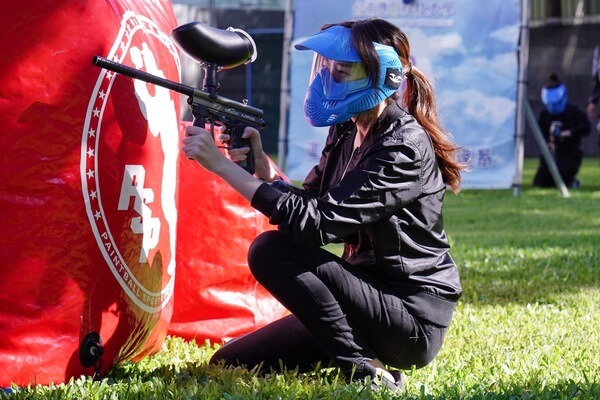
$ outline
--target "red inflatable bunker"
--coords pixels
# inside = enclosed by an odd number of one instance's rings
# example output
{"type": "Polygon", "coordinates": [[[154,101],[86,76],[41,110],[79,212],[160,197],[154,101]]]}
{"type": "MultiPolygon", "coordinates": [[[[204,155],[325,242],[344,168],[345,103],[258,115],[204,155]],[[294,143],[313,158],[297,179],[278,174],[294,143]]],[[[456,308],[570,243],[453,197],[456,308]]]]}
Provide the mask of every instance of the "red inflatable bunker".
{"type": "Polygon", "coordinates": [[[180,157],[180,95],[91,65],[93,56],[99,55],[175,81],[180,81],[180,58],[169,34],[177,24],[169,1],[121,0],[38,0],[5,3],[0,18],[0,256],[0,386],[59,383],[81,374],[104,373],[118,362],[138,359],[159,349],[168,330],[191,338],[216,340],[244,333],[286,312],[253,281],[244,262],[249,240],[267,226],[265,220],[229,191],[220,192],[223,183],[207,178],[200,167],[180,157]],[[185,169],[186,181],[178,182],[178,168],[185,169]],[[169,328],[173,312],[178,320],[169,328]],[[183,252],[176,264],[176,250],[183,252]]]}
{"type": "Polygon", "coordinates": [[[4,263],[0,272],[0,385],[60,382],[79,374],[103,373],[119,361],[135,359],[160,349],[170,320],[175,273],[176,194],[180,96],[166,90],[150,92],[146,85],[134,87],[134,82],[91,65],[92,57],[98,54],[179,81],[179,54],[168,35],[176,24],[170,3],[120,0],[40,0],[33,2],[6,2],[0,20],[1,59],[0,64],[0,192],[1,236],[0,256],[4,263]],[[151,110],[161,109],[159,119],[151,110]]]}

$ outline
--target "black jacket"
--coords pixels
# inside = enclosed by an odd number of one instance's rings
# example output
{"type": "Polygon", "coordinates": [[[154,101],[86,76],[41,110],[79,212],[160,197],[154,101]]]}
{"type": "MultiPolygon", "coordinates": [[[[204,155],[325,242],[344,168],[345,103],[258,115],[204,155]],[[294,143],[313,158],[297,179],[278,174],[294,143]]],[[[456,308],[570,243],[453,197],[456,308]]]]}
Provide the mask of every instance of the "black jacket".
{"type": "Polygon", "coordinates": [[[394,103],[387,108],[357,151],[353,153],[353,145],[356,129],[351,121],[331,128],[319,164],[308,174],[301,191],[294,190],[283,193],[266,184],[261,185],[251,203],[294,240],[317,246],[335,242],[344,242],[344,259],[368,269],[378,278],[387,282],[417,316],[443,326],[448,326],[456,302],[462,293],[457,269],[449,253],[449,244],[443,227],[442,205],[445,188],[430,139],[417,121],[394,103]]]}

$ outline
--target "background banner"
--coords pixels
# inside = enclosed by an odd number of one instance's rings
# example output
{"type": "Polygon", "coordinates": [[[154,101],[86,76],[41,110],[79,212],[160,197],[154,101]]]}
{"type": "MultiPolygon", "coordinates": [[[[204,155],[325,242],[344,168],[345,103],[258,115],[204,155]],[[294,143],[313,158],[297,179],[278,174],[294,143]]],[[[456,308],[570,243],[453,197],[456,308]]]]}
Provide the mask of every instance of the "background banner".
{"type": "MultiPolygon", "coordinates": [[[[463,188],[510,188],[515,170],[514,137],[515,133],[518,66],[517,52],[520,18],[520,0],[492,0],[475,4],[468,0],[421,0],[413,2],[404,2],[392,0],[355,0],[341,7],[338,0],[304,0],[296,4],[294,31],[294,41],[317,32],[323,24],[376,16],[390,21],[405,31],[410,40],[413,63],[430,77],[436,86],[439,111],[442,122],[461,148],[459,158],[469,163],[470,171],[463,174],[463,188]]],[[[327,132],[327,128],[313,128],[304,120],[302,105],[313,53],[291,49],[290,77],[291,91],[288,137],[289,141],[286,174],[292,180],[303,180],[310,169],[317,163],[327,132]]]]}

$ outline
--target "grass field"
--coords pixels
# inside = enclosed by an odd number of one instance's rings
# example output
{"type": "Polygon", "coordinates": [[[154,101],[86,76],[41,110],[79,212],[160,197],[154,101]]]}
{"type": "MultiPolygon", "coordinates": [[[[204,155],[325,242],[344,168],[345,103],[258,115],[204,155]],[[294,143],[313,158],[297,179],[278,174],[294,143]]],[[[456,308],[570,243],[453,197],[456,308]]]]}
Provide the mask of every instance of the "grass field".
{"type": "MultiPolygon", "coordinates": [[[[600,164],[597,158],[584,161],[580,176],[583,186],[564,199],[556,189],[533,189],[530,184],[536,164],[536,160],[526,160],[523,189],[520,196],[514,196],[512,190],[465,190],[457,196],[447,194],[444,212],[446,228],[453,247],[452,254],[460,268],[464,291],[442,351],[430,365],[419,370],[405,371],[405,390],[399,398],[415,399],[600,399],[600,164]]],[[[206,364],[214,349],[209,345],[188,343],[178,338],[168,338],[160,352],[137,363],[128,363],[117,366],[100,383],[84,377],[59,386],[18,388],[11,394],[0,394],[0,399],[374,399],[394,398],[387,392],[373,392],[368,386],[348,385],[332,370],[319,370],[309,374],[298,374],[293,371],[262,378],[247,370],[225,370],[206,364]]]]}

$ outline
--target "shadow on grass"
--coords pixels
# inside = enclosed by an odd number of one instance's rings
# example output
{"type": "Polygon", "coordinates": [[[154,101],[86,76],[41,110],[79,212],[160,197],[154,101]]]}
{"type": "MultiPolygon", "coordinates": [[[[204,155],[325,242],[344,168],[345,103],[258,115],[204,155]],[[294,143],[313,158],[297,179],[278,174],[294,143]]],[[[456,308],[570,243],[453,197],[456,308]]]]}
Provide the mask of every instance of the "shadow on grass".
{"type": "Polygon", "coordinates": [[[475,250],[465,250],[466,256],[460,266],[461,279],[464,293],[461,301],[476,301],[483,304],[532,303],[547,303],[554,302],[566,295],[571,295],[583,290],[600,288],[600,276],[598,272],[600,255],[596,247],[588,244],[594,235],[590,235],[585,241],[587,245],[564,247],[553,245],[544,245],[516,248],[497,247],[479,248],[475,250]]]}
{"type": "Polygon", "coordinates": [[[529,189],[517,198],[509,190],[477,191],[466,191],[457,197],[448,200],[444,210],[445,223],[452,245],[451,252],[459,268],[464,291],[462,301],[474,301],[486,304],[553,302],[562,296],[588,289],[600,287],[600,247],[597,243],[600,233],[600,184],[597,191],[590,188],[573,192],[570,198],[561,198],[551,189],[529,189]]]}

